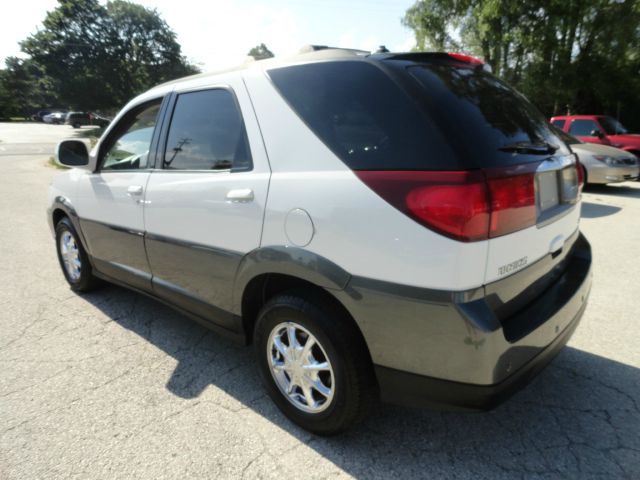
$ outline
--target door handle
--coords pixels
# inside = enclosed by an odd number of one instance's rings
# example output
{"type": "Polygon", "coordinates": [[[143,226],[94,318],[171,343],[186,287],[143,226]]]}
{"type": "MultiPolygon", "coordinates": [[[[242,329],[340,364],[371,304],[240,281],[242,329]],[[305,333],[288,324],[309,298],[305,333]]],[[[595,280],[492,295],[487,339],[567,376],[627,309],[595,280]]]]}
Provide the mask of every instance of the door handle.
{"type": "Polygon", "coordinates": [[[254,197],[254,192],[250,189],[235,189],[229,191],[226,196],[227,201],[232,202],[249,202],[253,201],[254,197]]]}
{"type": "Polygon", "coordinates": [[[143,192],[143,187],[139,185],[130,185],[127,190],[127,194],[130,196],[137,195],[141,195],[143,192]]]}

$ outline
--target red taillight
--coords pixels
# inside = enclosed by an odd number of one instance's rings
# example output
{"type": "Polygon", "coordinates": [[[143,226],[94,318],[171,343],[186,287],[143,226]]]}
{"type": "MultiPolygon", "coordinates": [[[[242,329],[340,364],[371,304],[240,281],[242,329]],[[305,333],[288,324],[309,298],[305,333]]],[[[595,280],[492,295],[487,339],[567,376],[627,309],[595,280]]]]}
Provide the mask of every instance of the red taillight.
{"type": "Polygon", "coordinates": [[[359,178],[386,201],[421,224],[448,237],[467,242],[482,240],[502,235],[535,225],[536,219],[534,173],[528,173],[505,177],[498,176],[494,170],[487,174],[481,170],[465,171],[355,171],[359,178]]]}
{"type": "Polygon", "coordinates": [[[488,182],[491,199],[491,219],[489,233],[489,237],[495,237],[507,234],[534,225],[536,221],[535,189],[533,172],[504,178],[489,178],[488,182]]]}

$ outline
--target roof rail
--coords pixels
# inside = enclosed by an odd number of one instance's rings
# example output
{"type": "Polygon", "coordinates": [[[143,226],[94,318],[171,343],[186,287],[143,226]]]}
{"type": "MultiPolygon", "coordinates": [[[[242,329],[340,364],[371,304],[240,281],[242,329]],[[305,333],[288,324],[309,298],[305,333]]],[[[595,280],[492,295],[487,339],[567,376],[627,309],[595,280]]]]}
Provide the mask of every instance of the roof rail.
{"type": "Polygon", "coordinates": [[[361,55],[369,55],[371,52],[363,50],[350,48],[332,47],[333,46],[308,44],[301,47],[299,51],[299,54],[311,53],[312,52],[331,49],[334,50],[341,50],[355,53],[361,55]]]}

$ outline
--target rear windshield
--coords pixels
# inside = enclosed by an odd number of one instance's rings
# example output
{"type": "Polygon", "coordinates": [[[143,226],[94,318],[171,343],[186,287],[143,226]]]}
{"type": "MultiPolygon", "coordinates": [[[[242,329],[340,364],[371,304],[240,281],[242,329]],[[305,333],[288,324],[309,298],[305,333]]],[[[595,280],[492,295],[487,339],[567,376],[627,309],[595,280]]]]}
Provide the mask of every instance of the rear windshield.
{"type": "Polygon", "coordinates": [[[541,112],[522,95],[494,76],[481,68],[450,63],[448,64],[417,65],[406,68],[411,76],[422,86],[426,107],[434,118],[438,118],[440,125],[450,137],[458,136],[459,140],[467,146],[467,154],[479,158],[484,158],[493,166],[500,166],[532,161],[531,155],[500,150],[506,147],[518,144],[539,144],[546,143],[558,147],[556,154],[569,154],[568,150],[541,112]]]}
{"type": "Polygon", "coordinates": [[[414,62],[387,60],[384,69],[365,61],[338,61],[299,65],[269,70],[269,75],[277,89],[301,118],[328,147],[353,170],[454,170],[507,165],[542,160],[542,156],[501,151],[500,148],[520,142],[537,143],[546,142],[560,147],[557,154],[568,154],[568,149],[551,130],[551,126],[538,110],[522,96],[487,72],[457,64],[418,64],[414,62]]]}

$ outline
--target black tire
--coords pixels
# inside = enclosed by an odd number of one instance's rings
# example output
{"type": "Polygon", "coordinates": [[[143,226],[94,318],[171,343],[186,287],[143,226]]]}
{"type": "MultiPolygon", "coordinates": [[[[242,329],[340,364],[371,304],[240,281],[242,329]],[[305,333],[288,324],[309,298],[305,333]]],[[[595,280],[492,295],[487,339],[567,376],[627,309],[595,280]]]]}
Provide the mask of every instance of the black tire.
{"type": "Polygon", "coordinates": [[[79,236],[68,217],[63,217],[57,224],[55,229],[56,235],[56,249],[59,262],[64,275],[72,290],[79,292],[87,292],[92,290],[100,284],[99,280],[93,274],[91,265],[87,254],[83,246],[79,236]],[[77,279],[72,278],[66,269],[61,248],[61,237],[68,232],[72,236],[75,243],[80,261],[80,273],[77,279]]]}
{"type": "Polygon", "coordinates": [[[378,398],[378,394],[371,361],[362,336],[348,316],[320,291],[304,290],[279,295],[269,300],[264,306],[258,316],[254,331],[254,348],[261,377],[269,395],[276,405],[291,421],[310,432],[320,435],[332,435],[345,431],[364,417],[378,398]],[[269,358],[269,338],[272,331],[282,322],[292,322],[301,326],[312,334],[322,347],[333,369],[333,396],[325,410],[317,413],[308,413],[295,406],[280,389],[272,373],[269,358]]]}
{"type": "Polygon", "coordinates": [[[80,124],[76,123],[75,123],[71,126],[75,129],[80,128],[80,124]]]}

